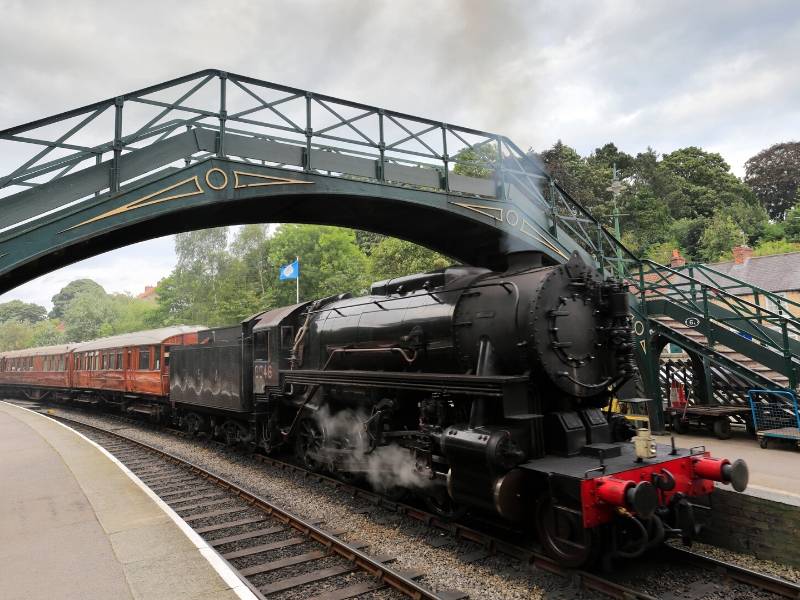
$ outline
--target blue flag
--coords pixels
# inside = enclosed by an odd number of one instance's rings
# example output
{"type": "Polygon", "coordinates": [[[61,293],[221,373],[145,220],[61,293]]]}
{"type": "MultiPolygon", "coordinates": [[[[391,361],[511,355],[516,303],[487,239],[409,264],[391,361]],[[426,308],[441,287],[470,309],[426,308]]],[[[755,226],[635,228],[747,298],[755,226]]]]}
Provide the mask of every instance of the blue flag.
{"type": "Polygon", "coordinates": [[[295,259],[295,261],[287,265],[281,267],[280,271],[279,280],[294,280],[299,278],[299,261],[295,259]]]}

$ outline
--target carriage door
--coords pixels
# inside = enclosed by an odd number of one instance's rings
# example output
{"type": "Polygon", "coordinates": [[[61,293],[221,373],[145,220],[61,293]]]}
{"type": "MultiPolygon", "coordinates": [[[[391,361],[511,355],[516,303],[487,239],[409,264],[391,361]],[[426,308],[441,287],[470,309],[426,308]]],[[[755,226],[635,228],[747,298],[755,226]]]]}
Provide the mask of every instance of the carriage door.
{"type": "Polygon", "coordinates": [[[276,386],[278,383],[278,370],[276,365],[273,360],[274,356],[271,350],[271,330],[261,330],[254,333],[254,364],[253,375],[254,373],[253,389],[254,393],[261,394],[265,393],[265,388],[271,386],[276,386]]]}

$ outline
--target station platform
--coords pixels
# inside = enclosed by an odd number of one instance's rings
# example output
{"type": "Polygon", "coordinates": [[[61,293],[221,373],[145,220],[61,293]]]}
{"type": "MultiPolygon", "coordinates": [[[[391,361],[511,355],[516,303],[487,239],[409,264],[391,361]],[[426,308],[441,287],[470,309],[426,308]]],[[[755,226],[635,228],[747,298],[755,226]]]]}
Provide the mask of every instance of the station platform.
{"type": "Polygon", "coordinates": [[[171,600],[256,598],[222,558],[119,462],[80,434],[37,413],[0,401],[0,549],[0,598],[7,600],[69,599],[92,600],[171,600]]]}
{"type": "MultiPolygon", "coordinates": [[[[755,438],[750,436],[742,429],[734,428],[730,439],[720,441],[711,433],[705,434],[700,430],[685,434],[675,434],[676,446],[688,448],[702,445],[716,457],[723,457],[732,460],[741,458],[748,464],[750,476],[748,488],[744,493],[797,505],[800,501],[800,451],[793,444],[780,445],[776,443],[768,448],[762,449],[755,438]]],[[[669,444],[669,434],[656,437],[659,443],[669,444]]]]}

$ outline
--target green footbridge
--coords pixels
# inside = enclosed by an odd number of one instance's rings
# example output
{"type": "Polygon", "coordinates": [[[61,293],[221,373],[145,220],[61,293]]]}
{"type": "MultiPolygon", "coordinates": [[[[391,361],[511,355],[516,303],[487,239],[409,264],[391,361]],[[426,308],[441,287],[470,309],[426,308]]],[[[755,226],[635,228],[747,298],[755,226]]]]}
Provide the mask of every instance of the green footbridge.
{"type": "MultiPolygon", "coordinates": [[[[355,227],[404,238],[438,250],[466,263],[501,268],[508,252],[539,251],[547,264],[565,262],[575,251],[607,274],[624,278],[630,286],[637,349],[644,392],[660,406],[666,392],[660,354],[666,343],[681,345],[691,356],[694,402],[713,404],[741,403],[746,388],[797,389],[800,358],[799,305],[699,264],[675,269],[635,257],[610,232],[551,178],[536,159],[504,136],[213,69],[209,69],[0,131],[0,292],[83,258],[158,236],[207,227],[256,222],[306,222],[355,227]]],[[[664,428],[662,411],[654,408],[652,420],[655,429],[664,428]]]]}

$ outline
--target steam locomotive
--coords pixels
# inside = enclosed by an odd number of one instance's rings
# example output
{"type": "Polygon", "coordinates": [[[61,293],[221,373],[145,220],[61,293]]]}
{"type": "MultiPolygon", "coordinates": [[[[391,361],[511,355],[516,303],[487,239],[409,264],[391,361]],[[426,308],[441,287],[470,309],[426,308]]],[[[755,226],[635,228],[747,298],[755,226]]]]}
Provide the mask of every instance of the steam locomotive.
{"type": "MultiPolygon", "coordinates": [[[[234,327],[200,330],[189,339],[168,346],[168,395],[116,395],[110,400],[124,410],[146,412],[153,418],[170,420],[190,433],[206,433],[268,452],[290,453],[309,468],[365,481],[389,494],[415,493],[440,515],[453,518],[467,510],[486,512],[518,526],[534,528],[544,549],[565,566],[582,566],[603,556],[633,558],[673,535],[689,543],[698,530],[693,513],[694,500],[711,492],[716,481],[742,492],[748,483],[747,465],[655,443],[650,437],[629,442],[637,433],[624,416],[603,411],[619,388],[637,376],[627,289],[622,281],[602,278],[575,254],[565,265],[545,266],[535,254],[511,255],[506,272],[460,266],[373,283],[365,298],[344,294],[262,312],[234,327]]],[[[92,389],[70,391],[66,397],[86,397],[92,389]]]]}

